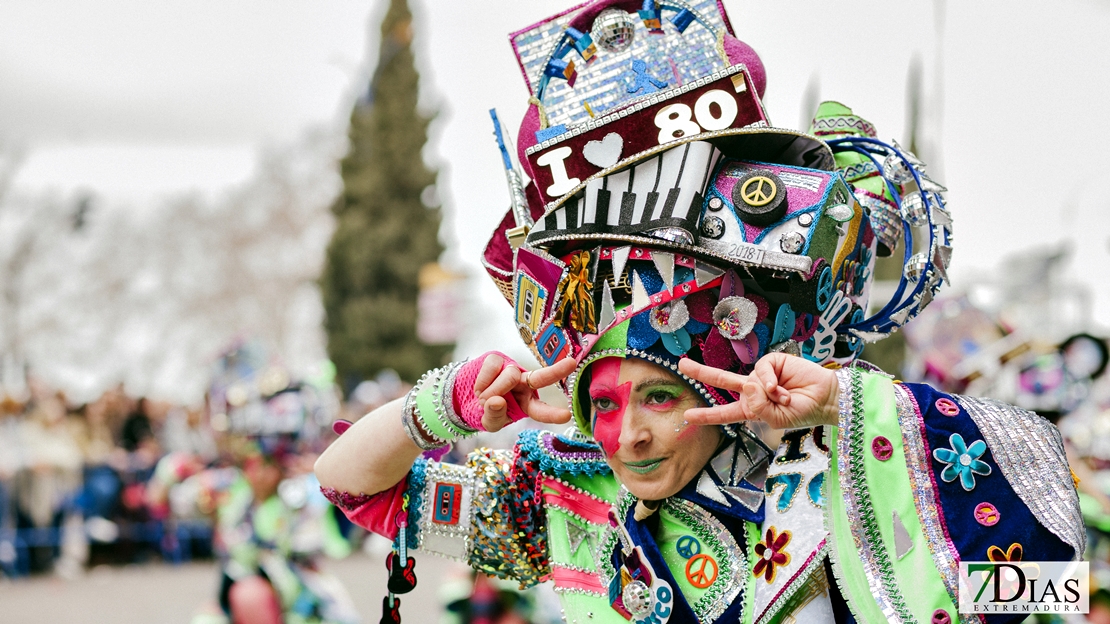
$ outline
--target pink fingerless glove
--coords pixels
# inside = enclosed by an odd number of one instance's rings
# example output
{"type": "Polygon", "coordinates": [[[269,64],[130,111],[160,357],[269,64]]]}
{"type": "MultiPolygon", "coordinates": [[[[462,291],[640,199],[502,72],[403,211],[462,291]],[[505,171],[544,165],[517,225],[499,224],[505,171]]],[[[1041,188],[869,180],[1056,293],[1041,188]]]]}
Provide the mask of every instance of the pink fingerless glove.
{"type": "MultiPolygon", "coordinates": [[[[486,358],[492,355],[500,356],[503,360],[501,370],[510,365],[514,366],[520,370],[524,370],[508,356],[496,351],[491,351],[465,363],[459,370],[454,384],[453,397],[455,411],[469,426],[479,431],[485,431],[482,422],[484,410],[475,391],[475,382],[478,375],[486,358]]],[[[507,412],[510,422],[515,422],[527,417],[510,392],[503,397],[507,404],[507,412]]]]}

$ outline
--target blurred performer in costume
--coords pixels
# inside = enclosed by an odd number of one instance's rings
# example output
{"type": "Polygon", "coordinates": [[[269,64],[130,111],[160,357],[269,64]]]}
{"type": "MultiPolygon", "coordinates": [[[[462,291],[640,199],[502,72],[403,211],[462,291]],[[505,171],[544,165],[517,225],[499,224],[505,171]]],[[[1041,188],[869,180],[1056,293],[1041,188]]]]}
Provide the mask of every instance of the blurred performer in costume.
{"type": "MultiPolygon", "coordinates": [[[[351,553],[351,546],[341,532],[335,510],[319,492],[319,484],[310,470],[315,455],[305,452],[305,439],[313,440],[313,401],[300,399],[302,392],[285,374],[269,395],[257,392],[258,381],[264,385],[279,377],[272,368],[258,376],[252,367],[246,374],[217,375],[222,383],[234,378],[227,386],[250,400],[236,400],[237,406],[212,400],[216,411],[222,409],[231,426],[231,453],[235,458],[231,467],[205,468],[198,457],[185,453],[172,453],[159,462],[152,485],[157,499],[168,501],[175,517],[215,516],[215,547],[222,565],[217,610],[196,617],[193,624],[348,624],[360,621],[349,596],[339,581],[321,569],[323,557],[342,558],[351,553]]],[[[228,394],[210,390],[211,398],[228,394]]]]}
{"type": "Polygon", "coordinates": [[[1010,406],[900,382],[857,360],[864,343],[895,331],[928,304],[944,279],[951,250],[951,219],[938,186],[910,153],[877,140],[873,126],[836,102],[821,105],[809,134],[773,128],[761,103],[766,77],[760,58],[735,35],[719,3],[596,0],[510,35],[530,92],[529,106],[516,144],[527,187],[507,152],[502,154],[514,203],[486,248],[483,263],[512,306],[519,332],[544,367],[529,372],[497,352],[428,372],[407,396],[362,418],[322,455],[315,468],[326,493],[357,524],[397,540],[382,622],[399,622],[401,597],[417,581],[408,548],[438,553],[525,586],[552,579],[568,622],[948,622],[975,619],[957,612],[958,564],[1003,552],[1033,560],[1073,560],[1083,552],[1084,536],[1075,490],[1057,430],[1044,419],[1010,406]],[[525,417],[544,423],[575,421],[564,436],[526,429],[511,452],[475,451],[462,466],[440,463],[420,454],[525,417]],[[866,315],[875,254],[905,253],[905,274],[892,299],[871,316],[866,315]],[[777,450],[768,449],[745,425],[751,419],[787,430],[777,450]],[[570,401],[570,411],[541,403],[535,390],[558,382],[570,401]]]}

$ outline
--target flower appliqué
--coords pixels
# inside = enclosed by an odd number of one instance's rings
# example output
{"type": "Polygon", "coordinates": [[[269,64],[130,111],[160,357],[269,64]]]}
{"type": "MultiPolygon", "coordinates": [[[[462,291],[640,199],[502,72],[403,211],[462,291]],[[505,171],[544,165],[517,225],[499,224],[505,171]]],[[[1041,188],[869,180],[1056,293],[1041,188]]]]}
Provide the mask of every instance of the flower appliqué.
{"type": "MultiPolygon", "coordinates": [[[[693,345],[692,336],[705,333],[709,328],[708,324],[693,319],[685,299],[677,299],[655,306],[647,312],[632,317],[628,331],[628,343],[630,347],[645,350],[650,348],[661,340],[667,351],[676,356],[680,356],[688,352],[693,345]]],[[[635,270],[642,285],[654,302],[655,297],[666,293],[668,288],[657,272],[649,268],[635,270]]],[[[682,283],[692,276],[687,269],[675,270],[675,282],[682,283]]]]}
{"type": "Polygon", "coordinates": [[[1023,551],[1023,546],[1019,543],[1012,543],[1008,549],[1004,551],[997,545],[990,546],[987,551],[988,558],[991,562],[1000,563],[1010,563],[1022,561],[1023,551]]]}
{"type": "Polygon", "coordinates": [[[785,548],[790,541],[791,537],[790,531],[786,530],[776,535],[775,527],[768,527],[765,536],[765,541],[757,543],[754,547],[755,554],[760,557],[753,568],[753,572],[756,577],[763,576],[764,580],[769,584],[774,582],[777,567],[787,565],[790,561],[790,555],[785,552],[785,548]]]}
{"type": "Polygon", "coordinates": [[[949,438],[952,449],[938,448],[933,451],[933,457],[939,462],[947,464],[941,472],[941,479],[945,482],[951,482],[959,478],[961,486],[967,491],[972,491],[976,487],[975,475],[987,476],[991,474],[992,470],[990,466],[979,459],[987,450],[986,443],[982,440],[977,440],[968,447],[959,433],[953,433],[949,438]]]}

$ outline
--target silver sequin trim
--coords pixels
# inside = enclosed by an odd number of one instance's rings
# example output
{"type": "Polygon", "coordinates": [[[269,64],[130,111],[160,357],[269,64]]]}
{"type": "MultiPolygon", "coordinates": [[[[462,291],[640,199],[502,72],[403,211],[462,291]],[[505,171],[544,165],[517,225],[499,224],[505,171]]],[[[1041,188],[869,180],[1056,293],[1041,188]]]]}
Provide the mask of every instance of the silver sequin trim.
{"type": "MultiPolygon", "coordinates": [[[[876,603],[889,622],[901,622],[891,599],[882,581],[876,554],[865,534],[865,524],[859,509],[859,498],[869,495],[866,484],[854,482],[851,477],[850,459],[851,455],[850,442],[854,427],[863,425],[862,420],[857,423],[854,414],[855,403],[857,399],[852,385],[852,369],[840,369],[836,371],[839,387],[839,407],[840,411],[837,462],[844,509],[849,521],[849,526],[856,549],[860,555],[863,570],[876,603]]],[[[882,544],[876,544],[876,548],[883,548],[882,544]]]]}
{"type": "Polygon", "coordinates": [[[1066,458],[1061,434],[1057,428],[1039,415],[994,400],[963,396],[955,396],[957,401],[968,413],[984,437],[1000,470],[1015,492],[1042,525],[1074,549],[1076,559],[1082,557],[1086,544],[1086,536],[1077,493],[1066,458]]]}
{"type": "MultiPolygon", "coordinates": [[[[951,547],[940,518],[938,497],[934,489],[928,451],[922,437],[921,424],[917,410],[908,390],[895,383],[894,388],[899,423],[903,438],[903,449],[909,470],[908,474],[919,519],[934,563],[953,602],[958,603],[959,558],[951,547]]],[[[961,622],[979,622],[978,618],[971,615],[961,614],[961,622]]]]}

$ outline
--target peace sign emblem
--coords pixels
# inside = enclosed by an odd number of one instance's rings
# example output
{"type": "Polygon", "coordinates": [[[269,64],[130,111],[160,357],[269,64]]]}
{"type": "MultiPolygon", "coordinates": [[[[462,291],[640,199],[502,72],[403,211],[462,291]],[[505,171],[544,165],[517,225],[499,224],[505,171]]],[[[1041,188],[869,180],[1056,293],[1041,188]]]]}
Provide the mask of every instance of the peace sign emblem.
{"type": "Polygon", "coordinates": [[[758,207],[766,205],[773,201],[777,194],[778,189],[775,181],[768,177],[761,175],[751,177],[744,181],[741,187],[741,195],[747,204],[754,207],[758,207]]]}
{"type": "Polygon", "coordinates": [[[716,562],[713,558],[706,554],[698,554],[691,558],[688,562],[685,569],[687,579],[694,588],[703,589],[710,587],[717,577],[718,573],[718,567],[716,562]]]}
{"type": "Polygon", "coordinates": [[[999,522],[1001,514],[997,508],[992,503],[984,502],[977,505],[974,510],[974,517],[982,526],[993,526],[999,522]]]}
{"type": "Polygon", "coordinates": [[[685,559],[689,559],[694,556],[699,554],[701,550],[700,542],[692,536],[687,535],[679,538],[676,545],[676,549],[678,554],[685,559]]]}
{"type": "Polygon", "coordinates": [[[877,436],[872,440],[871,447],[873,455],[880,461],[887,461],[893,456],[893,446],[889,439],[883,436],[877,436]]]}

